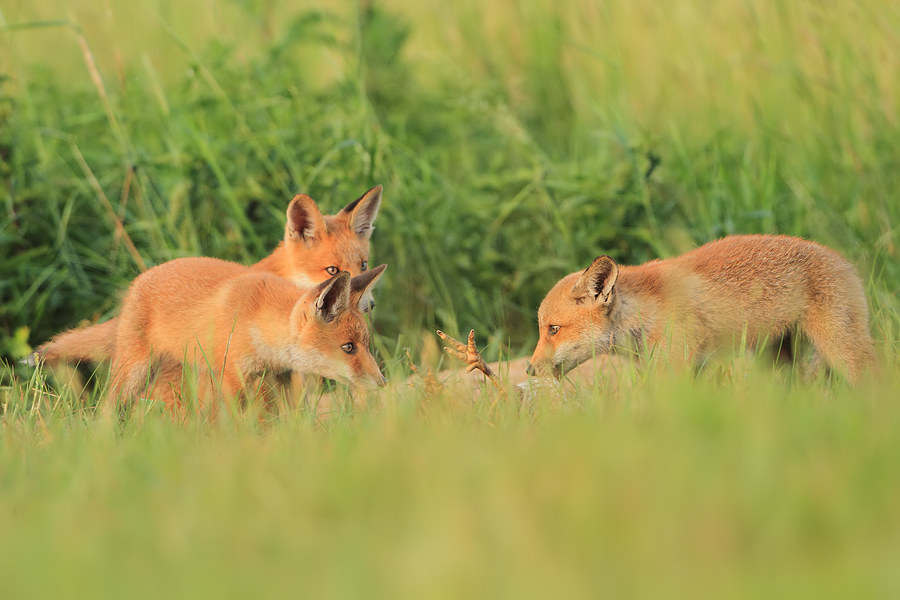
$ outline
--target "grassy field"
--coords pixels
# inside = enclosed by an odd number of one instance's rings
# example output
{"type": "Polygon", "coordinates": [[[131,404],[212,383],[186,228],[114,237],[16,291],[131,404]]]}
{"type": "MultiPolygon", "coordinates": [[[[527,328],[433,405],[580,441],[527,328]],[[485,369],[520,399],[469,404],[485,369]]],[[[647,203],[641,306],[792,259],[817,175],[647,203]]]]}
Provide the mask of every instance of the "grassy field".
{"type": "Polygon", "coordinates": [[[227,2],[5,0],[0,5],[0,497],[0,597],[120,597],[277,595],[418,597],[896,597],[900,592],[900,435],[900,196],[900,9],[885,0],[802,2],[497,1],[324,3],[246,0],[227,2]],[[207,255],[250,263],[264,256],[280,240],[288,199],[303,190],[331,213],[376,183],[386,186],[371,263],[388,262],[373,319],[375,347],[393,384],[365,408],[347,405],[324,420],[303,407],[274,416],[249,411],[175,425],[156,405],[143,404],[115,427],[94,416],[95,391],[80,395],[14,362],[61,329],[114,316],[123,287],[145,268],[180,256],[207,255]],[[475,326],[487,359],[528,354],[536,342],[535,309],[552,283],[603,253],[627,263],[674,255],[725,234],[757,232],[796,234],[839,249],[857,265],[867,285],[881,374],[856,388],[800,379],[742,357],[717,363],[694,377],[664,369],[628,371],[568,396],[489,404],[461,394],[432,397],[405,385],[407,348],[418,364],[435,364],[433,329],[459,334],[475,326]]]}

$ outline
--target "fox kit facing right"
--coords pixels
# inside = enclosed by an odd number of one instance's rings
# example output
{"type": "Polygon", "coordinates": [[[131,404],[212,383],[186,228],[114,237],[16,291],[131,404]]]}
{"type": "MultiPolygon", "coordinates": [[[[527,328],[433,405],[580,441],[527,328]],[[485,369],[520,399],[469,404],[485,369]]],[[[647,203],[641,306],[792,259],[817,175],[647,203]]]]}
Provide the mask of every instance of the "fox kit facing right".
{"type": "Polygon", "coordinates": [[[567,371],[596,355],[607,353],[618,347],[667,346],[671,354],[685,350],[696,364],[719,347],[743,342],[752,345],[768,341],[775,344],[794,334],[801,334],[811,342],[815,352],[810,369],[813,373],[822,360],[832,369],[843,373],[851,383],[858,382],[864,369],[874,360],[873,342],[868,329],[868,310],[862,282],[852,265],[837,252],[812,242],[788,236],[744,235],[721,238],[678,257],[654,261],[638,266],[620,266],[607,256],[598,257],[586,270],[568,275],[554,286],[541,304],[538,314],[540,338],[531,360],[530,374],[567,371]]]}
{"type": "MultiPolygon", "coordinates": [[[[111,399],[140,397],[157,366],[181,363],[209,372],[220,384],[223,397],[236,397],[246,382],[266,371],[291,371],[356,382],[384,383],[383,376],[368,349],[369,333],[360,305],[385,268],[385,264],[353,278],[345,271],[309,290],[302,290],[282,278],[237,264],[210,258],[187,258],[170,261],[146,271],[132,283],[124,300],[116,334],[111,399]]],[[[167,405],[176,399],[165,397],[167,405]]]]}

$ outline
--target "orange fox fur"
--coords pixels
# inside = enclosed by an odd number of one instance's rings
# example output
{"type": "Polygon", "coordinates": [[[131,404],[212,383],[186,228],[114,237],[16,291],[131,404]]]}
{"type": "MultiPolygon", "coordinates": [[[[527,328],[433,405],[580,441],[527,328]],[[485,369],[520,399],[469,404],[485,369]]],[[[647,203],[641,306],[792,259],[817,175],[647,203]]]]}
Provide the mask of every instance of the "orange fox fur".
{"type": "MultiPolygon", "coordinates": [[[[368,349],[369,332],[359,305],[385,269],[385,264],[353,278],[345,271],[306,291],[281,278],[237,264],[210,258],[183,258],[149,269],[131,284],[124,300],[116,334],[111,393],[112,398],[134,399],[143,393],[156,368],[181,363],[212,374],[226,397],[236,397],[245,383],[264,372],[301,372],[354,382],[384,383],[383,376],[368,349]]],[[[166,398],[167,405],[175,398],[166,398]]]]}
{"type": "Polygon", "coordinates": [[[636,266],[620,266],[607,256],[598,257],[586,270],[568,275],[553,287],[538,309],[540,338],[531,360],[530,374],[570,370],[590,358],[623,347],[641,348],[646,344],[669,347],[669,355],[677,358],[683,348],[696,365],[717,348],[737,344],[779,343],[795,334],[802,334],[815,348],[810,371],[814,373],[822,360],[832,369],[844,373],[850,382],[857,382],[874,357],[873,343],[868,328],[868,310],[862,282],[851,264],[837,252],[809,241],[787,236],[745,235],[725,237],[677,257],[636,266]]]}
{"type": "MultiPolygon", "coordinates": [[[[257,271],[272,273],[302,287],[310,287],[328,279],[340,271],[347,271],[354,276],[366,271],[369,257],[369,242],[381,202],[382,186],[376,186],[334,215],[323,215],[314,201],[307,195],[297,194],[288,205],[284,239],[270,255],[251,267],[257,271]]],[[[100,362],[113,356],[118,318],[113,318],[106,322],[64,332],[38,347],[28,360],[31,365],[41,360],[51,364],[63,361],[74,362],[86,361],[100,362]]],[[[375,304],[369,294],[362,303],[368,309],[375,304]]]]}

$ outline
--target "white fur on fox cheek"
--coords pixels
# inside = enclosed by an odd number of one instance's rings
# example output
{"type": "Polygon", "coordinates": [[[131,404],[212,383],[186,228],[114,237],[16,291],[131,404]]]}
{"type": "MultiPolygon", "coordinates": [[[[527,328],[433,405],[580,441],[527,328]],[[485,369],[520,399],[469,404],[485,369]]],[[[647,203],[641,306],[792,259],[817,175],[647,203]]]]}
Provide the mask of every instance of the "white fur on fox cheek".
{"type": "Polygon", "coordinates": [[[295,352],[292,362],[292,366],[293,370],[303,373],[316,374],[327,378],[348,380],[352,380],[352,371],[346,361],[339,358],[334,358],[319,352],[311,351],[300,351],[295,352]]]}
{"type": "Polygon", "coordinates": [[[278,365],[300,373],[313,374],[325,377],[338,379],[343,378],[349,379],[349,367],[344,360],[334,360],[319,352],[308,350],[293,344],[278,346],[268,343],[259,329],[253,327],[250,332],[256,352],[260,358],[247,358],[240,365],[241,369],[247,373],[261,371],[264,365],[278,365]]]}
{"type": "Polygon", "coordinates": [[[559,365],[565,362],[573,362],[578,365],[599,354],[605,354],[610,352],[610,331],[596,324],[582,325],[583,334],[574,340],[566,342],[557,346],[552,360],[554,365],[559,365]]]}

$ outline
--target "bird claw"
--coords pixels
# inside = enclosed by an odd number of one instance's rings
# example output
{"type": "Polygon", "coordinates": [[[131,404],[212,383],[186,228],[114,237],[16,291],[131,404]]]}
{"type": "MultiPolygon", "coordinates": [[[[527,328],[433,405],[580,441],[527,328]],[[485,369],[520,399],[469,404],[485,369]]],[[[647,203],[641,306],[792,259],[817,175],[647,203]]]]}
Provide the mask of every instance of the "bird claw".
{"type": "Polygon", "coordinates": [[[466,363],[466,371],[471,372],[477,369],[483,373],[488,377],[493,379],[495,376],[479,352],[475,343],[475,339],[474,328],[469,332],[467,344],[465,344],[439,330],[437,332],[438,336],[442,338],[449,346],[444,348],[447,353],[456,357],[466,363]]]}

